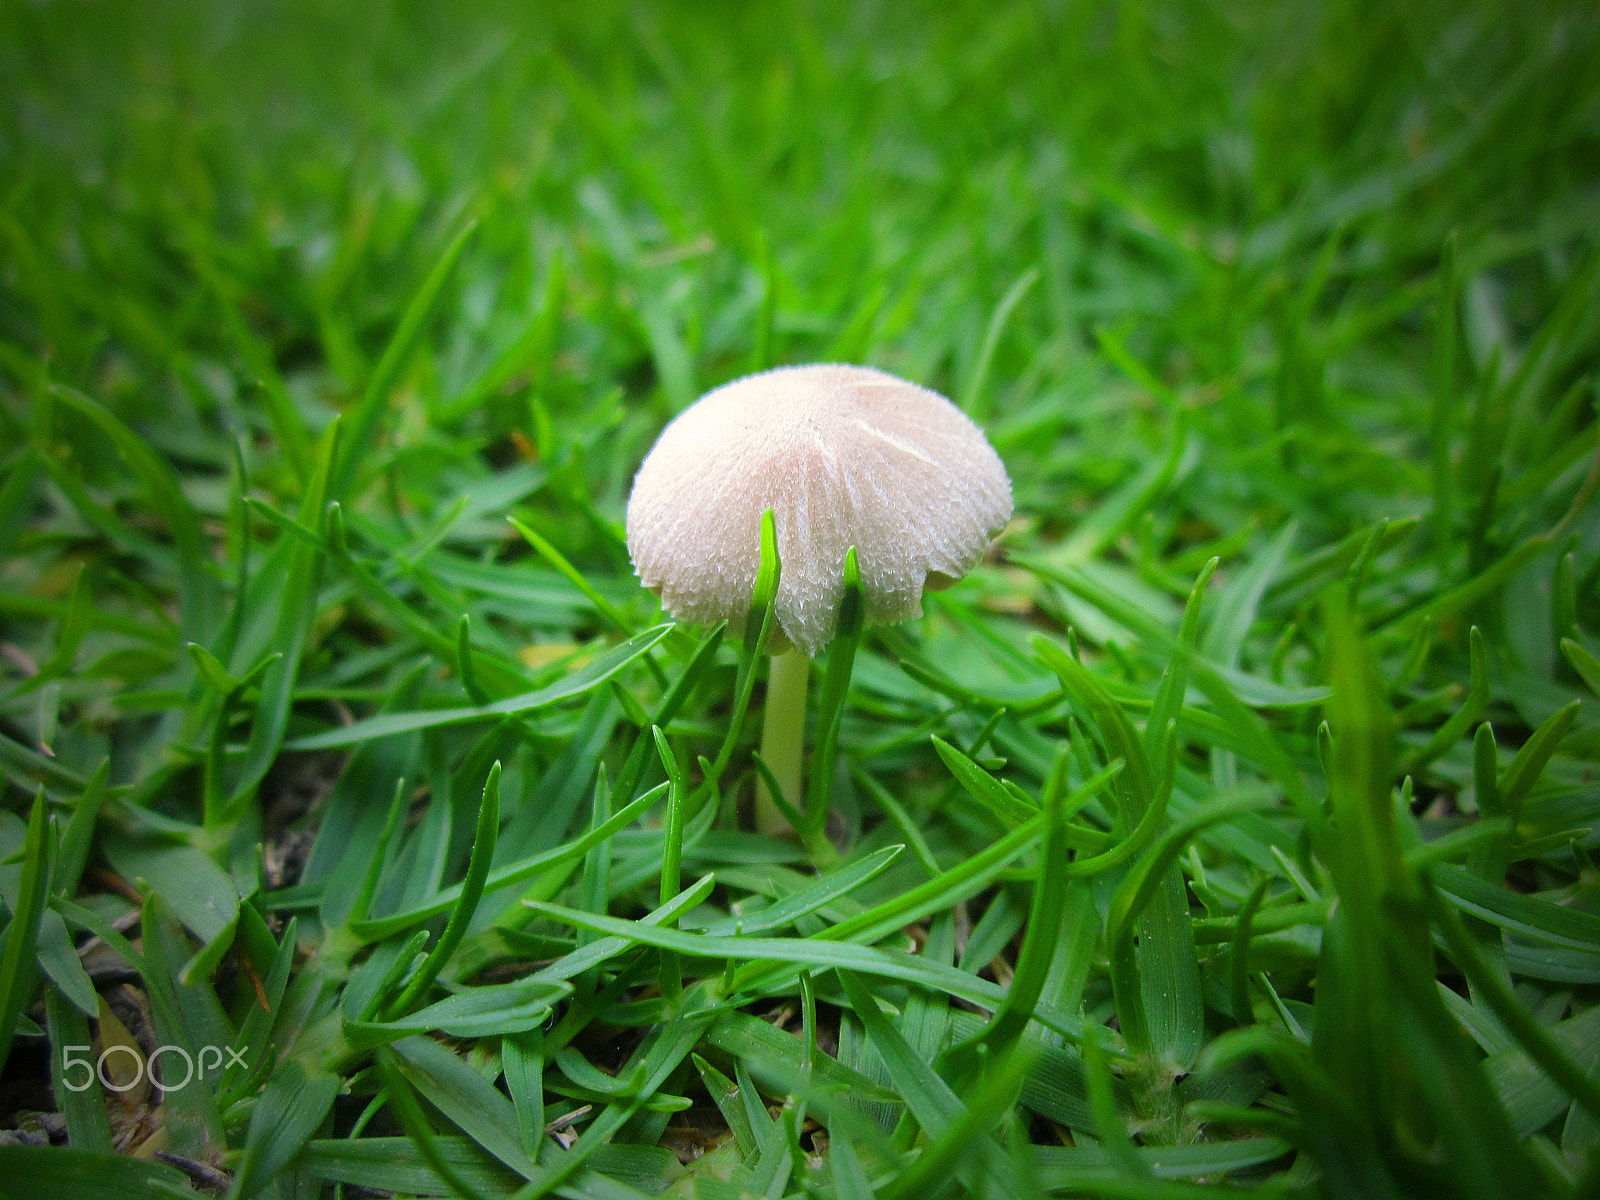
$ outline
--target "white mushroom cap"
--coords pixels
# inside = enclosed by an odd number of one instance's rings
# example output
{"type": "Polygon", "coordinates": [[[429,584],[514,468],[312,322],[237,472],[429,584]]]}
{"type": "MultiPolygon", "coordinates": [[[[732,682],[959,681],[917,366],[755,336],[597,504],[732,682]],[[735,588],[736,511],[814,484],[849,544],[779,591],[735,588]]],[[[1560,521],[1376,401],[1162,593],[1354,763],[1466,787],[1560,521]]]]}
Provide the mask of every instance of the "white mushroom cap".
{"type": "Polygon", "coordinates": [[[836,631],[846,553],[854,544],[863,585],[866,623],[893,623],[921,613],[922,591],[951,585],[974,565],[1013,512],[1010,482],[996,452],[976,425],[951,402],[934,392],[870,367],[829,364],[779,368],[737,380],[705,394],[667,426],[637,473],[627,508],[627,543],[637,575],[677,618],[706,624],[724,618],[741,628],[758,570],[761,518],[772,508],[782,571],[774,614],[787,640],[810,657],[830,640],[836,631]]]}

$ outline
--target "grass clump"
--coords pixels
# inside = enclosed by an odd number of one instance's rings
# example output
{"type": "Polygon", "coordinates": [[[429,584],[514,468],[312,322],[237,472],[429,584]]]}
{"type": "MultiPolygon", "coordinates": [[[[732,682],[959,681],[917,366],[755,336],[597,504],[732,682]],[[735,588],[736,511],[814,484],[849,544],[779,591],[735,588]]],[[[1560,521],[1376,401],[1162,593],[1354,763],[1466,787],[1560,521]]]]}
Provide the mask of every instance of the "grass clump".
{"type": "Polygon", "coordinates": [[[1600,341],[1596,18],[1575,6],[1466,4],[952,6],[918,14],[853,6],[188,8],[8,7],[1,11],[0,697],[3,1115],[0,1187],[45,1196],[826,1196],[1182,1197],[1217,1188],[1285,1195],[1590,1196],[1600,1178],[1600,908],[1596,894],[1600,535],[1594,378],[1600,341]],[[710,385],[778,362],[867,361],[945,392],[984,425],[1014,478],[1018,513],[990,560],[905,627],[865,630],[816,674],[810,809],[798,840],[751,833],[761,636],[670,624],[632,578],[619,524],[631,475],[662,424],[710,385]]]}

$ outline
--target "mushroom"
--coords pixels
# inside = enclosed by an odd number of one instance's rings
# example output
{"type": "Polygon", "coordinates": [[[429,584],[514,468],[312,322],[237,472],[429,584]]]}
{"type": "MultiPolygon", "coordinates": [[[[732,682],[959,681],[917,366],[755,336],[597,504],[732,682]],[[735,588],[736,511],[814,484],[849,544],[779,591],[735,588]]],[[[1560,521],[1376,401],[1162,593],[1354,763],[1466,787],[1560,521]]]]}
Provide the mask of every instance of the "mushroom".
{"type": "MultiPolygon", "coordinates": [[[[1000,459],[979,428],[944,396],[876,369],[837,363],[775,368],[733,381],[704,395],[665,428],[635,477],[627,508],[627,544],[636,573],[672,616],[700,624],[726,619],[735,631],[743,627],[759,565],[762,514],[773,510],[781,573],[773,608],[777,626],[764,719],[762,753],[787,798],[798,806],[808,660],[832,639],[837,628],[847,552],[855,547],[862,587],[865,624],[888,624],[921,614],[922,592],[951,586],[973,566],[1013,513],[1010,483],[1000,459]]],[[[785,826],[771,802],[758,806],[758,827],[769,833],[785,826]]]]}

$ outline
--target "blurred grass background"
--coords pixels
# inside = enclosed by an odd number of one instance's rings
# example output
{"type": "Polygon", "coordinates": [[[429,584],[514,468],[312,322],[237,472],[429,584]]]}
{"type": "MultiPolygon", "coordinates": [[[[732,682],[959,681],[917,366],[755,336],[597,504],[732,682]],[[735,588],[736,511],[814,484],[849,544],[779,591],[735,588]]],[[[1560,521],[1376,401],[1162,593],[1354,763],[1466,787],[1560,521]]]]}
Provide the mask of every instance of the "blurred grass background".
{"type": "MultiPolygon", "coordinates": [[[[117,922],[155,894],[219,961],[229,940],[185,909],[181,864],[150,868],[151,847],[178,842],[215,862],[247,953],[267,976],[282,928],[246,914],[299,914],[311,980],[338,939],[398,780],[423,781],[410,864],[437,840],[436,889],[466,871],[488,761],[507,761],[498,866],[566,844],[585,829],[598,764],[614,782],[659,687],[634,662],[623,691],[530,717],[510,740],[380,737],[350,756],[279,752],[381,709],[431,711],[565,680],[655,613],[632,579],[619,528],[631,474],[664,423],[707,388],[776,362],[866,361],[948,393],[986,428],[1014,478],[1018,513],[1001,555],[910,627],[868,636],[844,728],[844,757],[909,808],[935,868],[964,862],[1007,828],[946,776],[930,732],[1038,797],[1057,748],[1081,743],[1066,709],[1016,707],[1055,683],[1029,638],[1076,642],[1115,702],[1143,722],[1195,576],[1220,557],[1200,653],[1262,718],[1243,735],[1225,702],[1191,693],[1178,728],[1176,818],[1255,786],[1289,800],[1408,785],[1397,826],[1374,833],[1415,956],[1432,927],[1407,839],[1468,833],[1483,813],[1511,824],[1498,850],[1448,852],[1498,897],[1461,904],[1496,972],[1592,1075],[1598,939],[1547,908],[1595,920],[1596,600],[1600,527],[1587,489],[1600,318],[1600,12],[1572,3],[1170,2],[1117,4],[0,5],[0,569],[6,853],[31,862],[23,817],[40,786],[60,825],[88,810],[82,906],[117,922]],[[111,791],[99,819],[80,799],[104,759],[111,791]],[[320,440],[338,413],[342,441],[319,475],[320,440]],[[560,556],[528,549],[511,511],[560,556]],[[1345,698],[1319,734],[1328,682],[1345,698]]],[[[1340,1046],[1443,1010],[1397,983],[1384,1004],[1317,1003],[1324,897],[1345,896],[1357,961],[1386,963],[1378,899],[1363,908],[1337,837],[1300,812],[1219,825],[1183,857],[1169,950],[1206,959],[1203,1041],[1251,1019],[1306,1038],[1339,1087],[1270,1093],[1254,1124],[1305,1151],[1273,1184],[1373,1194],[1580,1192],[1596,1178],[1595,1125],[1531,1065],[1486,998],[1440,959],[1463,1036],[1426,1062],[1374,1042],[1354,1057],[1457,1083],[1419,1100],[1383,1066],[1339,1068],[1340,1046]],[[1267,944],[1248,989],[1225,955],[1257,878],[1307,937],[1267,944]],[[1305,1130],[1323,1118],[1346,1132],[1348,1163],[1305,1130]]],[[[174,1119],[184,1161],[222,1163],[249,1140],[249,1186],[312,1196],[319,1179],[361,1178],[327,1145],[352,1131],[342,1098],[305,1165],[273,1180],[269,1106],[235,1078],[234,1107],[174,1119]]],[[[1117,1059],[1137,1095],[1096,1093],[1072,1051],[1074,1103],[1105,1102],[1150,1147],[1232,1136],[1172,1108],[1197,1050],[1167,1046],[1159,1087],[1117,1059]]],[[[1106,1160],[1048,1159],[1043,1187],[1174,1197],[1082,1109],[1034,1105],[1026,1136],[1104,1152],[1124,1174],[1094,1187],[1106,1160]]],[[[659,828],[554,880],[542,897],[629,916],[653,907],[659,828]]],[[[738,833],[731,774],[718,828],[690,861],[751,897],[796,891],[805,853],[738,833]]],[[[1118,1012],[1114,947],[1090,934],[1083,980],[1058,963],[1045,998],[1103,1023],[1118,1012]]],[[[735,675],[727,650],[668,732],[685,764],[716,749],[735,675]]],[[[844,861],[909,837],[862,779],[840,777],[844,861]]],[[[985,893],[980,942],[1010,969],[1033,866],[985,893]]],[[[386,1080],[318,1046],[310,1020],[279,1030],[303,1070],[333,1072],[364,1101],[386,1080]]],[[[796,1133],[793,1185],[755,1141],[763,1185],[862,1195],[796,1133]]],[[[46,1053],[25,1029],[7,1071],[15,1109],[42,1108],[46,1053]]],[[[1062,775],[1077,786],[1114,755],[1115,721],[1073,692],[1093,746],[1062,775]]],[[[40,981],[20,966],[0,979],[0,1017],[29,1011],[40,981]]],[[[861,897],[882,903],[926,878],[906,854],[861,897]]],[[[428,895],[387,874],[378,907],[405,909],[428,895]]],[[[834,1049],[869,1076],[883,1062],[841,1030],[834,1049]]],[[[1129,835],[1121,807],[1085,809],[1100,835],[1129,835]]],[[[457,969],[509,956],[507,946],[470,940],[457,969]]],[[[693,641],[674,633],[657,656],[686,672],[693,641]]],[[[665,1128],[630,1119],[618,1141],[651,1145],[665,1128]]],[[[10,910],[29,912],[20,877],[0,880],[10,910]]],[[[1109,886],[1074,912],[1104,922],[1109,886]]]]}
{"type": "Polygon", "coordinates": [[[1319,539],[1426,504],[1427,470],[1394,471],[1395,458],[1424,464],[1431,398],[1429,310],[1446,235],[1460,237],[1464,388],[1499,349],[1505,370],[1584,261],[1594,210],[1595,71],[1590,16],[1575,5],[1206,5],[625,7],[595,4],[580,9],[152,6],[137,13],[13,5],[6,42],[7,340],[20,351],[49,347],[52,374],[144,415],[187,449],[199,482],[227,465],[199,432],[269,431],[237,316],[313,432],[358,394],[404,303],[463,220],[480,226],[391,407],[392,451],[412,458],[510,455],[509,430],[534,434],[530,396],[585,454],[587,488],[615,518],[636,460],[665,416],[755,360],[767,258],[775,286],[769,359],[865,358],[957,396],[988,422],[1019,483],[1021,509],[1062,528],[1150,451],[1163,411],[1100,350],[1100,330],[1191,403],[1216,458],[1188,481],[1195,518],[1303,514],[1319,539]],[[1317,470],[1281,470],[1295,440],[1318,443],[1317,470]],[[999,304],[1028,278],[1007,319],[986,339],[999,304]],[[538,324],[557,277],[560,320],[538,324]]]}

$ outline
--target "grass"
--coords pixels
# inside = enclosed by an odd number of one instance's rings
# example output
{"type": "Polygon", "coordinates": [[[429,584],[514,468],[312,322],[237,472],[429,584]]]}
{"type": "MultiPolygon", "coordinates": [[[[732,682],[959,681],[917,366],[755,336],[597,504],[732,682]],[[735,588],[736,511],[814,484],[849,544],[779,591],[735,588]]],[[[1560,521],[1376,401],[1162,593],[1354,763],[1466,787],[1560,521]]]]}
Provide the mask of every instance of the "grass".
{"type": "Polygon", "coordinates": [[[1593,1196],[1600,1187],[1599,546],[1595,372],[1600,352],[1600,22],[1580,5],[1173,3],[886,7],[873,5],[0,7],[0,769],[0,886],[9,919],[0,960],[0,1188],[33,1195],[769,1197],[1336,1195],[1593,1196]],[[796,840],[750,832],[764,666],[756,641],[669,623],[632,577],[619,525],[632,473],[664,422],[706,388],[759,367],[816,360],[867,361],[942,390],[984,425],[1014,478],[1018,515],[989,560],[913,622],[843,640],[814,672],[811,806],[796,840]]]}

